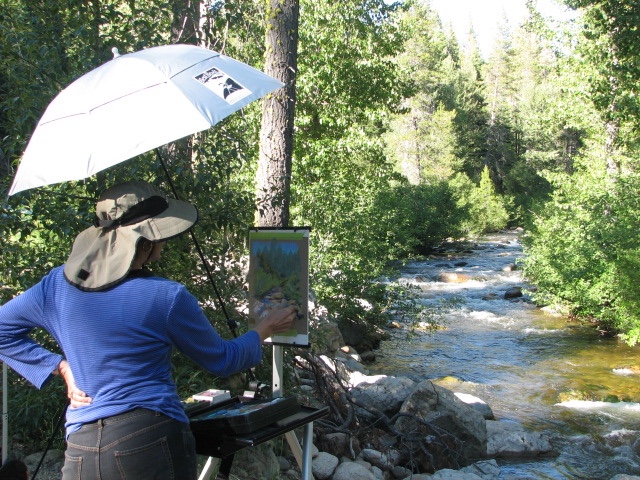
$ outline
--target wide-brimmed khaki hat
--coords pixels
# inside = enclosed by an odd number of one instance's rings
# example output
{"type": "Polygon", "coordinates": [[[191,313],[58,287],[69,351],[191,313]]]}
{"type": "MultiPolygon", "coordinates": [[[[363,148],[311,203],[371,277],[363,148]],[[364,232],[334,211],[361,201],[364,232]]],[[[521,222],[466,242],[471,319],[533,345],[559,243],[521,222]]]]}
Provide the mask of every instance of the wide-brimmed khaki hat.
{"type": "Polygon", "coordinates": [[[116,185],[106,190],[97,202],[94,225],[80,233],[75,240],[69,257],[64,268],[65,277],[72,284],[85,291],[97,291],[111,287],[124,280],[129,273],[136,254],[136,247],[140,239],[144,238],[152,242],[166,241],[190,229],[198,219],[197,209],[189,203],[169,198],[154,186],[145,182],[133,181],[116,185]]]}

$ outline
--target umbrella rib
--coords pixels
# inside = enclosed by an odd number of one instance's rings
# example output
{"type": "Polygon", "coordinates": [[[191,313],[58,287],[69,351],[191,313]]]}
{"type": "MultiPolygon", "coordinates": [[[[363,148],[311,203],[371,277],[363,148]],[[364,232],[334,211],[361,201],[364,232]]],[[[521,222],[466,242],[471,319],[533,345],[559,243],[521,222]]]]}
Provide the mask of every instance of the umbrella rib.
{"type": "Polygon", "coordinates": [[[201,63],[208,61],[213,58],[219,57],[222,55],[221,54],[217,52],[211,51],[212,55],[197,62],[191,64],[180,71],[169,77],[171,79],[178,75],[182,74],[185,71],[201,63]]]}
{"type": "Polygon", "coordinates": [[[89,114],[94,111],[100,108],[128,97],[148,89],[154,88],[160,85],[166,84],[170,83],[168,79],[167,81],[161,82],[151,85],[145,87],[110,100],[103,103],[92,108],[90,108],[86,111],[71,114],[57,117],[51,120],[45,121],[38,125],[44,125],[65,119],[89,114]]]}

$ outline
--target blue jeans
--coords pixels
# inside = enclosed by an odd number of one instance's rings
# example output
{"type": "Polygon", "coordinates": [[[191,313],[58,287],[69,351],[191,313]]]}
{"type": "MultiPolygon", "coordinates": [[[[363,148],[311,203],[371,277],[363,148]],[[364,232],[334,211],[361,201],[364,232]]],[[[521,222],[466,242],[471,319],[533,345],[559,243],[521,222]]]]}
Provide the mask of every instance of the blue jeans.
{"type": "Polygon", "coordinates": [[[197,480],[197,460],[195,450],[195,441],[189,425],[172,419],[162,414],[144,409],[137,409],[85,425],[80,430],[69,435],[62,474],[62,480],[197,480]]]}

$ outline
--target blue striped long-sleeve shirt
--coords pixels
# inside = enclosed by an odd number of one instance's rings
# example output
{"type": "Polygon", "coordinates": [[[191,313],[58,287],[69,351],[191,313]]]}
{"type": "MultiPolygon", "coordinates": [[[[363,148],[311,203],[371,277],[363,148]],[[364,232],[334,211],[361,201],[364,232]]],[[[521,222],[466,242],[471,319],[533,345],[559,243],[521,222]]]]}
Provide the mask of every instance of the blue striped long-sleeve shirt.
{"type": "Polygon", "coordinates": [[[93,399],[92,405],[67,410],[67,434],[77,430],[83,424],[138,408],[145,408],[160,412],[180,421],[188,422],[171,375],[170,355],[174,346],[210,373],[223,377],[256,365],[261,360],[261,341],[257,332],[251,331],[231,341],[223,340],[211,325],[193,295],[180,283],[157,277],[130,278],[107,290],[95,292],[83,292],[70,284],[64,279],[62,267],[55,268],[36,285],[0,307],[0,359],[40,389],[63,358],[47,350],[34,341],[29,335],[34,328],[40,327],[50,332],[61,347],[74,375],[77,386],[93,399]]]}

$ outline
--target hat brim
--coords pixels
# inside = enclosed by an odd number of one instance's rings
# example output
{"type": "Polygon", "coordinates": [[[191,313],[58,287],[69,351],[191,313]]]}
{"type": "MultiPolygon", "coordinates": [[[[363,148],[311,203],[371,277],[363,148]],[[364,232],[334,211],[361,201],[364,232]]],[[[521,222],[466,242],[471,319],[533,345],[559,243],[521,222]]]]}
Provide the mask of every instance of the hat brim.
{"type": "Polygon", "coordinates": [[[198,213],[196,207],[190,203],[168,198],[168,208],[160,214],[132,225],[109,229],[90,227],[79,234],[74,242],[71,253],[64,267],[64,273],[67,281],[84,291],[99,291],[113,286],[125,279],[129,272],[136,254],[136,247],[139,240],[144,238],[152,242],[166,241],[188,231],[198,221],[198,213]]]}

